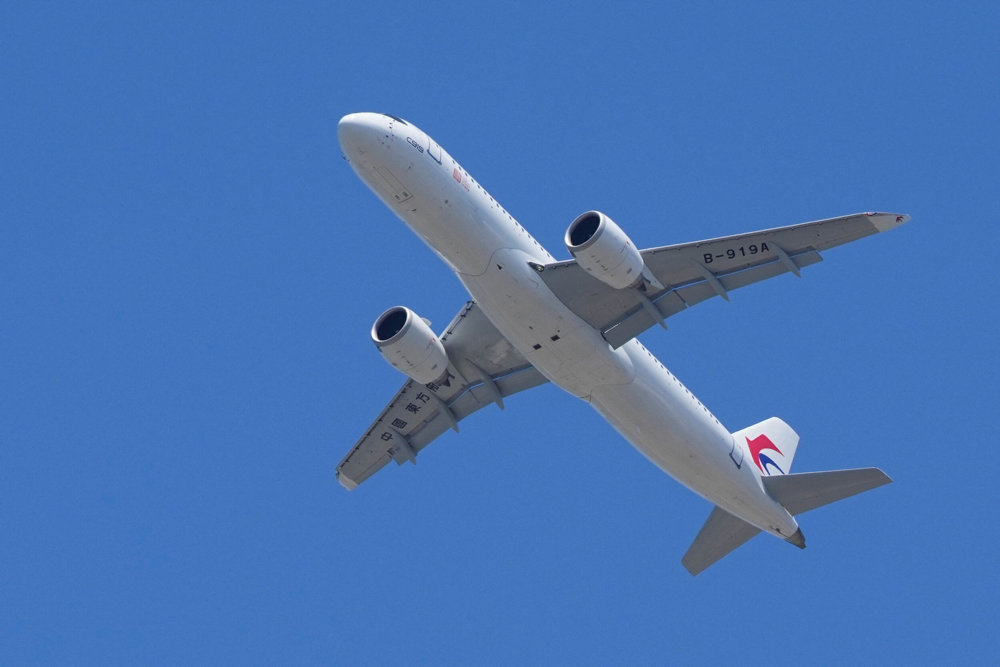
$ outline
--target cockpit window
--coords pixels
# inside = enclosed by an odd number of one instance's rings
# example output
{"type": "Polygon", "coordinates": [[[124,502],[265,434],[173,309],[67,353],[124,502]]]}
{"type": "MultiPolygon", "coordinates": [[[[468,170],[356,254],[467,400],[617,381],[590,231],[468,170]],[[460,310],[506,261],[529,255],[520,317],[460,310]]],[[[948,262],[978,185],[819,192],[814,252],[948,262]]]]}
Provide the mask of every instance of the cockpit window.
{"type": "Polygon", "coordinates": [[[408,123],[404,120],[396,116],[390,114],[386,114],[384,113],[381,115],[384,115],[395,120],[396,121],[404,125],[408,125],[408,123]]]}

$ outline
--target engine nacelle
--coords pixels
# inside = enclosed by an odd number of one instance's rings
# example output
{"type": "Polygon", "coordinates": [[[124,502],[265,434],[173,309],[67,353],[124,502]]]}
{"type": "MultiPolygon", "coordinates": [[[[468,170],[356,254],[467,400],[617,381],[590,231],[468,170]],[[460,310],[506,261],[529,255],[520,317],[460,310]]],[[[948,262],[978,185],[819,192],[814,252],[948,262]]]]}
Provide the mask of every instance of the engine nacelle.
{"type": "Polygon", "coordinates": [[[577,261],[579,265],[592,275],[606,284],[618,289],[634,286],[642,279],[645,264],[637,248],[616,223],[600,211],[590,211],[581,215],[570,224],[565,236],[566,247],[577,261]]]}
{"type": "Polygon", "coordinates": [[[389,363],[412,379],[422,384],[427,384],[439,380],[445,375],[448,365],[447,355],[441,342],[427,323],[406,307],[397,306],[385,311],[375,322],[371,331],[371,336],[380,353],[389,363]]]}

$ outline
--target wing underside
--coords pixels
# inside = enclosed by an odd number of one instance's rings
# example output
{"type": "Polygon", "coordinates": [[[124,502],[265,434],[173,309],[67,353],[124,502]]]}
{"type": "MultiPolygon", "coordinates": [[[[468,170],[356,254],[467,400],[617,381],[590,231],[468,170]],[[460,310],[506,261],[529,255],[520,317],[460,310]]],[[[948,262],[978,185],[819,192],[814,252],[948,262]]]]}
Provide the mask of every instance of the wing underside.
{"type": "Polygon", "coordinates": [[[446,380],[425,385],[408,379],[367,431],[337,467],[338,481],[348,489],[353,489],[391,461],[401,465],[407,461],[416,463],[416,454],[448,429],[458,430],[458,422],[479,409],[494,403],[503,408],[503,398],[547,381],[493,326],[474,302],[468,302],[440,337],[450,360],[446,380]]]}
{"type": "Polygon", "coordinates": [[[908,216],[888,213],[863,213],[697,242],[648,249],[641,252],[647,268],[665,288],[658,290],[646,285],[630,289],[615,289],[594,278],[573,260],[538,267],[540,275],[556,296],[580,317],[601,331],[612,347],[619,347],[643,331],[692,305],[716,296],[728,299],[732,290],[789,272],[799,275],[800,269],[821,261],[821,251],[897,226],[908,220],[908,216]]]}

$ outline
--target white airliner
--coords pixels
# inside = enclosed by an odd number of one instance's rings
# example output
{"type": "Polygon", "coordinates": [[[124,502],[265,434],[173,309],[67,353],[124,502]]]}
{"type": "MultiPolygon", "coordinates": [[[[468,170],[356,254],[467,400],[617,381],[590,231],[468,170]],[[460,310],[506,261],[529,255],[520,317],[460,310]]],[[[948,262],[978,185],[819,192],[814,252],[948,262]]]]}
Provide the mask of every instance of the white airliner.
{"type": "Polygon", "coordinates": [[[651,462],[716,506],[681,562],[695,575],[763,530],[803,549],[806,543],[794,516],[892,481],[877,468],[789,474],[799,437],[784,421],[774,417],[732,433],[634,337],[695,303],[786,272],[798,275],[803,267],[821,261],[819,251],[902,225],[910,216],[871,212],[697,242],[640,250],[608,216],[595,210],[584,213],[570,224],[564,239],[573,260],[557,261],[441,147],[417,127],[395,116],[355,112],[340,119],[337,133],[345,157],[365,184],[442,258],[473,296],[439,337],[414,311],[398,305],[376,319],[370,334],[385,359],[409,378],[336,470],[339,483],[351,490],[389,462],[415,462],[417,453],[466,416],[509,395],[549,381],[588,403],[651,462]]]}

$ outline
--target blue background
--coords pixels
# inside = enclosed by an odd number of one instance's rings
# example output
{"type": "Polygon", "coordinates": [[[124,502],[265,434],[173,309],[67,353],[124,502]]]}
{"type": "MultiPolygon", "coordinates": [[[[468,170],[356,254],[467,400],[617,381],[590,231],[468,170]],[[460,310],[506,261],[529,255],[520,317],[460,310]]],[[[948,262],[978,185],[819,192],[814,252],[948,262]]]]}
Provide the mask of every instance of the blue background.
{"type": "Polygon", "coordinates": [[[996,378],[1000,27],[995,3],[847,3],[499,4],[497,3],[171,3],[4,3],[0,11],[0,653],[3,662],[476,663],[972,662],[996,656],[996,378]],[[678,562],[712,508],[643,459],[588,407],[548,385],[479,413],[421,454],[420,466],[389,467],[351,494],[336,484],[333,469],[402,382],[367,339],[371,321],[387,307],[404,303],[443,328],[467,298],[457,279],[355,177],[335,142],[338,117],[365,109],[402,115],[434,137],[558,258],[567,223],[591,207],[608,212],[641,247],[678,243],[867,210],[910,212],[908,226],[825,253],[826,262],[684,312],[642,339],[732,431],[780,415],[801,434],[796,471],[877,465],[896,483],[802,517],[806,551],[760,536],[695,579],[678,562]]]}

